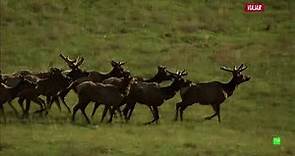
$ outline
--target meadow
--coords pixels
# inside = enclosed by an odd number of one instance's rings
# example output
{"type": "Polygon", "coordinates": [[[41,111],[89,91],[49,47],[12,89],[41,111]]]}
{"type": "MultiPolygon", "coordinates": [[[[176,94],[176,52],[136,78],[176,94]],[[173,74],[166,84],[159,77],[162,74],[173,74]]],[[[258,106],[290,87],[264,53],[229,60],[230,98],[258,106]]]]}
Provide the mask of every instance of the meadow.
{"type": "MultiPolygon", "coordinates": [[[[251,76],[251,80],[239,86],[234,93],[221,107],[221,124],[214,118],[208,122],[203,119],[214,111],[208,106],[194,105],[186,110],[183,122],[174,122],[175,105],[180,99],[179,95],[164,103],[160,108],[160,123],[148,126],[141,124],[153,118],[147,106],[137,104],[130,123],[125,123],[117,117],[112,124],[99,123],[102,107],[92,120],[93,124],[88,125],[81,114],[77,113],[77,121],[74,125],[70,121],[70,115],[64,107],[61,113],[54,105],[47,118],[32,114],[28,119],[18,119],[8,105],[3,105],[8,119],[6,124],[0,123],[0,156],[60,155],[65,156],[117,155],[122,156],[136,155],[141,156],[159,155],[180,156],[188,155],[193,156],[282,156],[295,155],[295,109],[294,105],[295,85],[295,38],[295,3],[291,0],[272,1],[264,0],[266,7],[265,12],[248,14],[243,12],[243,0],[144,0],[140,1],[108,0],[29,0],[0,0],[0,49],[0,68],[2,73],[8,74],[22,70],[30,70],[34,72],[47,71],[49,67],[69,68],[57,55],[61,53],[72,57],[83,56],[85,60],[81,68],[85,70],[107,72],[111,69],[110,63],[112,59],[127,62],[125,66],[132,74],[149,78],[155,73],[157,65],[164,65],[173,71],[185,69],[190,73],[186,78],[196,82],[218,81],[228,82],[232,75],[219,69],[223,64],[230,67],[244,63],[249,67],[244,73],[251,76]],[[273,136],[281,136],[281,145],[272,145],[273,136]]],[[[72,91],[65,101],[72,107],[77,101],[76,94],[72,91]]],[[[91,103],[87,110],[90,115],[93,106],[91,103]]],[[[20,110],[16,99],[12,102],[20,110]]],[[[32,111],[38,108],[33,106],[32,111]]]]}

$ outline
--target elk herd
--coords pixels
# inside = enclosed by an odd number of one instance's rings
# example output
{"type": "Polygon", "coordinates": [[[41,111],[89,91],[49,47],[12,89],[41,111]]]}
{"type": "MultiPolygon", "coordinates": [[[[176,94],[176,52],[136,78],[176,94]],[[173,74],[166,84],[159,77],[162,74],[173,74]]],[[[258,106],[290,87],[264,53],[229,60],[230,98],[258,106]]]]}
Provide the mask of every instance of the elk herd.
{"type": "Polygon", "coordinates": [[[93,71],[85,71],[79,68],[85,59],[81,57],[73,59],[60,54],[60,58],[65,62],[70,69],[65,71],[57,68],[50,68],[48,72],[38,73],[33,73],[29,71],[21,71],[11,74],[0,74],[0,111],[2,120],[6,121],[3,104],[7,103],[18,117],[18,110],[12,105],[12,101],[16,99],[22,111],[22,117],[25,118],[29,116],[31,102],[38,105],[39,109],[33,113],[48,114],[53,103],[61,110],[61,103],[66,107],[68,112],[71,113],[73,123],[75,119],[76,112],[80,110],[88,123],[92,123],[85,110],[89,103],[93,101],[94,105],[91,117],[93,117],[97,109],[100,105],[104,105],[101,122],[109,111],[109,117],[108,122],[112,122],[113,116],[118,114],[127,121],[131,118],[136,103],[142,104],[147,106],[153,115],[153,119],[145,124],[157,123],[160,117],[158,108],[166,101],[174,97],[179,90],[182,101],[176,103],[176,111],[175,120],[183,120],[183,113],[186,108],[194,103],[198,103],[202,105],[211,105],[214,111],[214,114],[204,119],[210,119],[217,115],[219,123],[220,121],[220,106],[226,98],[230,97],[238,85],[251,79],[241,72],[248,68],[242,63],[239,67],[233,66],[235,68],[221,67],[222,70],[232,73],[232,79],[227,83],[223,83],[216,81],[201,83],[195,83],[184,78],[188,73],[185,71],[170,72],[165,66],[158,66],[157,72],[153,77],[148,79],[137,76],[133,76],[128,70],[124,69],[124,62],[111,61],[112,70],[108,73],[104,73],[93,71]],[[71,111],[70,107],[67,104],[65,98],[72,89],[76,93],[78,100],[71,111]],[[165,81],[171,81],[167,87],[159,84],[165,81]]]}

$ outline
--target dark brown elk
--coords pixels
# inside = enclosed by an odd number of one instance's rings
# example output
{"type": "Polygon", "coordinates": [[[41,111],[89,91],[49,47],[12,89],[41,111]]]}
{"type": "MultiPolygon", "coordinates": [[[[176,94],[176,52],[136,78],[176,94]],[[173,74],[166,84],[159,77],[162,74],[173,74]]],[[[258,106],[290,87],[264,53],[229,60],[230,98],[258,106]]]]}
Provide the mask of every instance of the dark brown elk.
{"type": "MultiPolygon", "coordinates": [[[[57,98],[55,97],[58,92],[64,89],[70,84],[70,80],[65,76],[62,73],[62,71],[56,68],[51,68],[49,72],[49,76],[47,78],[41,79],[38,78],[33,75],[29,75],[26,77],[32,77],[30,78],[35,79],[37,86],[34,88],[27,88],[18,94],[19,98],[20,97],[19,101],[22,105],[23,101],[26,100],[26,110],[23,114],[28,115],[28,112],[30,108],[30,101],[33,101],[38,104],[42,103],[42,102],[39,98],[35,98],[43,94],[46,98],[46,109],[42,108],[40,111],[46,110],[46,114],[51,105],[55,100],[60,110],[60,104],[57,98]],[[37,101],[35,100],[38,99],[37,101]]],[[[68,110],[70,113],[70,108],[64,103],[63,103],[68,110]]]]}
{"type": "MultiPolygon", "coordinates": [[[[54,71],[59,72],[57,68],[49,68],[51,69],[47,72],[39,73],[33,73],[30,71],[25,71],[27,70],[17,72],[11,75],[7,76],[6,75],[5,83],[11,86],[15,84],[15,82],[19,81],[19,76],[25,77],[26,79],[31,81],[35,83],[37,83],[37,81],[40,81],[39,84],[43,81],[44,82],[49,83],[45,81],[49,79],[49,78],[52,79],[54,71]]],[[[37,95],[35,88],[28,88],[23,92],[25,96],[21,96],[19,99],[19,102],[22,107],[24,100],[26,100],[26,103],[31,103],[29,102],[32,101],[41,106],[41,104],[43,100],[40,98],[36,98],[35,95],[37,95]],[[25,97],[27,96],[28,98],[26,99],[25,97]],[[38,99],[37,101],[35,100],[38,99]]],[[[55,89],[58,87],[65,86],[69,85],[69,82],[65,82],[65,81],[61,84],[60,79],[56,79],[56,81],[54,82],[58,83],[59,86],[51,85],[50,87],[49,85],[53,83],[51,81],[48,86],[48,90],[52,90],[51,91],[55,88],[55,89]]],[[[60,103],[58,99],[59,98],[54,98],[54,96],[50,95],[51,96],[46,96],[47,100],[47,103],[51,105],[54,101],[55,102],[60,110],[61,110],[60,103]]],[[[68,109],[69,112],[70,110],[66,104],[64,103],[63,102],[68,109]]],[[[63,89],[65,88],[67,87],[63,87],[63,89]]],[[[29,104],[27,104],[28,107],[29,104]]]]}
{"type": "Polygon", "coordinates": [[[5,83],[0,83],[0,111],[3,115],[5,121],[6,118],[5,117],[3,105],[7,102],[15,109],[11,104],[11,101],[15,98],[16,98],[18,93],[28,86],[37,86],[31,82],[27,80],[22,77],[21,77],[19,81],[14,87],[10,87],[4,84],[5,83]]]}
{"type": "Polygon", "coordinates": [[[112,77],[122,77],[124,69],[123,69],[122,65],[126,64],[123,62],[117,62],[112,60],[111,63],[111,64],[113,68],[109,73],[104,73],[93,71],[88,71],[90,72],[84,71],[83,71],[78,67],[82,64],[84,60],[83,56],[82,58],[78,57],[78,58],[73,60],[68,57],[66,57],[62,54],[60,54],[60,57],[66,62],[70,69],[71,69],[69,73],[67,73],[67,76],[71,78],[73,82],[74,81],[77,80],[81,82],[86,81],[101,82],[106,79],[112,77]]]}
{"type": "Polygon", "coordinates": [[[66,75],[71,78],[72,81],[76,80],[82,77],[88,77],[89,73],[89,72],[81,70],[79,67],[79,66],[83,64],[84,60],[84,58],[82,57],[78,57],[75,59],[70,59],[68,55],[66,58],[63,54],[58,55],[64,60],[70,69],[70,70],[66,72],[66,75]]]}
{"type": "MultiPolygon", "coordinates": [[[[172,80],[174,77],[174,75],[170,72],[169,72],[165,66],[161,66],[161,65],[157,67],[157,73],[153,77],[149,79],[145,79],[141,77],[135,77],[135,80],[139,82],[151,82],[160,83],[164,81],[172,80]]],[[[112,84],[118,86],[119,86],[123,83],[121,81],[124,79],[120,78],[111,77],[103,81],[103,83],[108,84],[112,84]]],[[[97,108],[98,108],[99,104],[96,103],[94,107],[93,111],[91,115],[93,117],[97,108]]],[[[129,109],[134,109],[134,107],[133,107],[129,109]]],[[[128,111],[127,110],[123,110],[126,111],[128,111]]],[[[127,109],[127,107],[125,108],[127,109]]]]}
{"type": "Polygon", "coordinates": [[[182,89],[181,93],[181,97],[182,101],[176,104],[176,113],[175,120],[179,119],[178,118],[178,112],[180,112],[180,119],[183,120],[183,113],[186,108],[191,105],[195,103],[198,103],[202,105],[211,105],[213,109],[215,112],[214,114],[205,118],[205,119],[209,120],[217,115],[218,116],[218,120],[220,123],[220,106],[226,99],[232,95],[235,89],[238,85],[242,83],[250,80],[250,77],[246,76],[241,73],[243,71],[248,68],[245,65],[241,64],[237,69],[235,65],[233,69],[232,69],[225,67],[221,67],[221,71],[222,70],[233,73],[232,74],[232,79],[227,83],[223,83],[216,81],[204,83],[200,83],[194,84],[189,87],[185,88],[182,89]]]}
{"type": "MultiPolygon", "coordinates": [[[[156,85],[164,81],[172,80],[177,76],[176,74],[169,71],[167,69],[165,66],[158,66],[158,73],[153,77],[149,79],[145,79],[140,77],[136,77],[136,79],[137,83],[133,84],[132,87],[135,88],[139,88],[147,86],[145,85],[150,85],[150,83],[155,83],[155,85],[156,85]]],[[[130,120],[129,119],[131,116],[135,106],[135,104],[133,105],[126,105],[123,110],[124,115],[126,120],[130,120]]],[[[136,91],[136,89],[131,89],[131,92],[136,91]]],[[[150,110],[152,110],[152,108],[153,107],[149,106],[150,110]]],[[[131,93],[131,95],[133,94],[135,93],[131,93]]]]}
{"type": "MultiPolygon", "coordinates": [[[[71,77],[71,74],[67,75],[69,76],[74,80],[66,89],[58,93],[58,95],[62,100],[64,103],[64,99],[65,97],[72,88],[75,91],[76,86],[85,81],[91,81],[95,83],[101,82],[106,79],[112,77],[122,77],[124,74],[124,68],[121,66],[125,64],[124,62],[119,62],[111,61],[111,64],[113,68],[109,73],[103,73],[92,71],[94,72],[86,72],[88,73],[87,76],[84,76],[79,78],[75,77],[71,77]],[[76,80],[74,79],[77,78],[76,80]]],[[[79,76],[78,72],[74,74],[79,76]]],[[[65,62],[71,62],[71,60],[69,60],[65,62]]],[[[70,73],[75,69],[74,67],[70,73]]],[[[63,57],[65,56],[61,55],[62,58],[65,58],[63,57]]],[[[65,60],[67,60],[66,57],[65,60]]]]}
{"type": "MultiPolygon", "coordinates": [[[[113,111],[113,110],[118,108],[125,96],[125,92],[126,91],[122,92],[122,88],[120,88],[117,86],[110,84],[96,83],[92,81],[85,81],[81,83],[76,87],[76,88],[78,96],[78,103],[74,106],[73,110],[72,121],[74,121],[76,112],[80,109],[81,111],[88,123],[90,123],[90,119],[87,116],[85,110],[87,106],[90,102],[93,102],[101,104],[104,104],[108,107],[106,107],[104,112],[103,117],[108,109],[112,110],[111,111],[111,115],[113,111]],[[109,108],[114,107],[111,109],[109,108]]],[[[123,79],[124,85],[122,87],[127,89],[132,78],[124,76],[125,81],[123,79]]],[[[110,123],[112,119],[112,114],[111,117],[109,121],[110,123]]]]}
{"type": "MultiPolygon", "coordinates": [[[[152,121],[146,123],[146,124],[150,124],[159,120],[159,116],[158,107],[162,105],[166,100],[173,98],[178,90],[187,85],[186,81],[184,80],[182,76],[184,76],[188,74],[184,71],[182,72],[177,72],[177,73],[173,81],[169,86],[165,87],[159,87],[161,86],[155,83],[146,83],[143,85],[135,85],[137,84],[131,85],[131,87],[130,92],[127,98],[127,103],[126,107],[133,107],[136,103],[140,103],[149,106],[154,118],[152,121]]],[[[124,112],[124,115],[126,115],[126,112],[124,112]]]]}

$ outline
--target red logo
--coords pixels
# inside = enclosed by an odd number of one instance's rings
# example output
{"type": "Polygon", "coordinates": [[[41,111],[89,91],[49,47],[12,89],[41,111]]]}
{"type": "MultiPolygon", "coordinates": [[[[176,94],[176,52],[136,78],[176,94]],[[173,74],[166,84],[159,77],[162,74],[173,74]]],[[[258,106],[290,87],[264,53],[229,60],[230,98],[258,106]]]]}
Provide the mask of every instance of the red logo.
{"type": "Polygon", "coordinates": [[[259,12],[263,12],[265,9],[265,5],[262,3],[250,2],[248,3],[244,3],[244,11],[247,13],[259,12]]]}

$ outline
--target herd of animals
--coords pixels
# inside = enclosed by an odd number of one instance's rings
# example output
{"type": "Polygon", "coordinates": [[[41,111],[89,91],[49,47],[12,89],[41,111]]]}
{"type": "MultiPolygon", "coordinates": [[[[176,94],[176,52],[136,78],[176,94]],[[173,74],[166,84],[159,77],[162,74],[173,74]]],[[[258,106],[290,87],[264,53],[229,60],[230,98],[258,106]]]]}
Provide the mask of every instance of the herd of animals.
{"type": "Polygon", "coordinates": [[[6,120],[3,104],[7,103],[14,111],[18,116],[18,112],[11,102],[16,98],[22,110],[22,117],[27,118],[29,115],[31,101],[32,102],[39,105],[40,109],[34,112],[47,115],[54,102],[61,110],[61,102],[72,115],[72,120],[74,123],[76,111],[80,110],[88,123],[92,123],[85,111],[86,108],[91,101],[95,103],[91,116],[94,116],[97,108],[101,105],[105,105],[101,119],[102,122],[109,111],[109,118],[108,122],[112,122],[113,116],[118,114],[127,121],[131,118],[136,103],[144,104],[149,108],[153,116],[153,120],[145,124],[158,123],[159,117],[159,108],[165,101],[174,97],[179,90],[182,101],[176,103],[176,110],[175,121],[180,117],[181,122],[183,119],[183,112],[189,106],[196,103],[203,105],[211,105],[214,111],[214,114],[205,118],[208,120],[217,116],[220,123],[220,106],[228,97],[232,95],[236,87],[240,84],[251,79],[241,72],[248,68],[243,64],[237,67],[235,65],[232,69],[227,67],[221,67],[222,70],[232,73],[232,79],[227,83],[223,83],[216,81],[201,83],[195,83],[184,78],[188,73],[185,71],[170,72],[165,66],[158,66],[158,71],[152,78],[147,79],[137,76],[132,76],[130,72],[124,68],[124,62],[111,61],[112,70],[108,73],[103,73],[92,71],[85,71],[79,68],[84,60],[83,56],[72,59],[61,54],[59,55],[70,69],[66,71],[61,70],[57,68],[50,68],[48,72],[38,73],[33,73],[29,71],[21,71],[11,74],[0,74],[0,111],[2,119],[6,120]],[[78,97],[78,102],[74,106],[72,111],[66,103],[65,98],[71,90],[74,90],[78,97]],[[166,87],[159,84],[165,81],[172,82],[166,87]],[[41,99],[42,95],[46,100],[41,99]]]}

